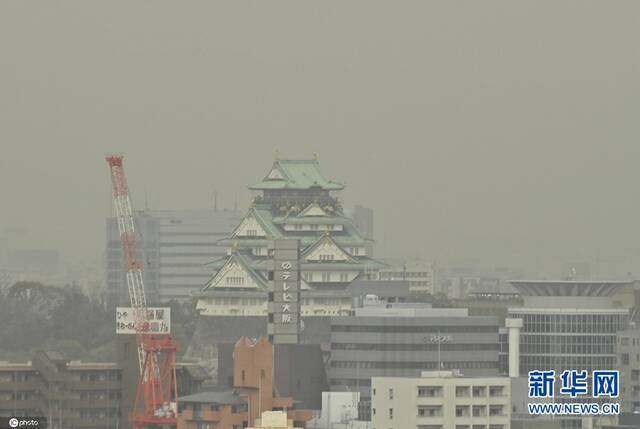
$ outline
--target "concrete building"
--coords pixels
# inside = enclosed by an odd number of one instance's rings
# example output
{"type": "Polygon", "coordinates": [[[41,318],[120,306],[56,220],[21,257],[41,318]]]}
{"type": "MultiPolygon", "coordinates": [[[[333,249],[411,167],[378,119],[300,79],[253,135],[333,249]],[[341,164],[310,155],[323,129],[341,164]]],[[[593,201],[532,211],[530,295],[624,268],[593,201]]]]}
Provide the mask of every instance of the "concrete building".
{"type": "MultiPolygon", "coordinates": [[[[529,371],[540,370],[555,370],[557,375],[566,370],[587,370],[616,369],[618,360],[616,343],[618,332],[626,329],[629,324],[629,310],[625,308],[615,308],[612,297],[622,288],[629,287],[632,283],[623,281],[541,280],[520,280],[511,282],[524,300],[524,306],[508,309],[508,318],[522,320],[522,328],[514,328],[520,322],[508,322],[507,327],[512,327],[507,337],[502,338],[509,343],[508,348],[510,352],[518,348],[511,345],[515,340],[519,343],[519,374],[526,375],[529,371]]],[[[562,428],[582,428],[583,424],[580,418],[559,418],[562,428]]],[[[556,399],[561,402],[564,398],[556,392],[556,399]]],[[[560,388],[560,383],[556,383],[556,390],[560,388]]],[[[509,368],[510,373],[516,369],[509,368]]]]}
{"type": "Polygon", "coordinates": [[[267,283],[272,272],[272,255],[268,249],[275,239],[299,239],[301,246],[300,268],[302,279],[301,311],[303,315],[328,315],[344,313],[352,307],[346,287],[354,280],[364,275],[373,275],[385,265],[373,259],[367,249],[372,242],[360,233],[352,220],[344,215],[341,202],[332,194],[343,189],[344,185],[325,178],[321,172],[317,159],[307,160],[276,160],[264,179],[248,188],[259,192],[245,216],[229,236],[219,242],[228,246],[230,255],[210,264],[213,275],[201,292],[195,294],[198,309],[202,315],[263,315],[267,313],[267,283]]]}
{"type": "Polygon", "coordinates": [[[617,362],[616,347],[616,333],[627,328],[630,314],[627,309],[613,308],[611,298],[618,288],[628,285],[630,282],[602,281],[522,281],[511,282],[524,299],[524,307],[508,309],[509,318],[523,320],[520,338],[520,373],[524,374],[534,370],[554,370],[558,373],[568,369],[589,370],[608,368],[615,368],[617,362]]]}
{"type": "Polygon", "coordinates": [[[441,291],[436,288],[435,271],[433,265],[419,260],[402,261],[388,264],[392,266],[381,269],[378,275],[380,280],[387,281],[407,281],[411,292],[435,294],[441,291]]]}
{"type": "Polygon", "coordinates": [[[459,369],[469,375],[498,375],[498,323],[495,317],[469,316],[466,309],[454,309],[432,308],[426,305],[406,304],[367,306],[355,309],[352,316],[337,316],[331,318],[331,356],[328,371],[330,391],[355,391],[361,394],[359,419],[370,420],[371,378],[379,376],[417,377],[425,370],[448,369],[459,369]]]}
{"type": "Polygon", "coordinates": [[[617,337],[617,358],[618,368],[620,372],[620,395],[622,412],[631,413],[640,413],[640,329],[634,328],[618,332],[617,337]]]}
{"type": "Polygon", "coordinates": [[[307,423],[306,429],[372,429],[371,422],[367,421],[358,420],[358,409],[360,396],[358,392],[322,392],[322,407],[319,413],[317,412],[312,420],[307,423]]]}
{"type": "Polygon", "coordinates": [[[510,429],[510,383],[508,378],[500,377],[466,377],[455,371],[425,371],[418,377],[373,377],[372,382],[372,428],[397,429],[417,428],[425,429],[510,429]]]}
{"type": "Polygon", "coordinates": [[[355,226],[362,234],[365,239],[370,240],[365,246],[367,255],[374,257],[374,211],[370,208],[356,205],[353,209],[347,212],[347,216],[352,218],[355,226]]]}
{"type": "Polygon", "coordinates": [[[116,426],[125,427],[126,419],[121,412],[121,399],[123,386],[120,368],[115,363],[90,363],[68,360],[58,352],[40,352],[35,354],[32,361],[19,364],[4,363],[0,365],[0,416],[46,416],[49,429],[108,429],[116,426]]]}
{"type": "Polygon", "coordinates": [[[379,280],[357,279],[349,285],[347,289],[351,296],[354,308],[362,307],[366,299],[374,297],[379,301],[391,304],[409,302],[411,298],[408,281],[396,280],[379,280]]]}
{"type": "MultiPolygon", "coordinates": [[[[144,264],[143,274],[149,302],[165,302],[171,299],[183,300],[190,297],[192,292],[199,290],[204,286],[210,277],[210,269],[207,264],[226,255],[226,246],[218,243],[219,240],[229,235],[241,217],[240,213],[235,211],[193,210],[147,210],[138,212],[135,220],[139,238],[140,257],[144,264]]],[[[123,264],[123,258],[118,229],[114,218],[108,218],[107,222],[106,279],[107,301],[109,305],[128,305],[129,301],[123,264]]]]}
{"type": "Polygon", "coordinates": [[[205,391],[179,398],[178,429],[200,429],[204,427],[232,429],[246,427],[248,423],[258,420],[263,411],[286,411],[288,418],[302,426],[312,417],[311,411],[295,410],[293,398],[280,396],[274,386],[274,348],[264,336],[254,342],[243,336],[235,345],[233,355],[233,388],[217,391],[205,391]]]}

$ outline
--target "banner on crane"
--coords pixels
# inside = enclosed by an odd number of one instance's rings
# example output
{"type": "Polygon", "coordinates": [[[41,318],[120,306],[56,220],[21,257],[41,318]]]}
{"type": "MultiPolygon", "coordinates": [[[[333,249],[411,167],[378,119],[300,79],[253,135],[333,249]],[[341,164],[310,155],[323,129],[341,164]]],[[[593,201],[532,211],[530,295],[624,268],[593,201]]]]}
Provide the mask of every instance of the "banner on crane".
{"type": "Polygon", "coordinates": [[[146,314],[141,328],[139,331],[135,320],[134,307],[116,307],[116,334],[135,334],[139,333],[152,334],[170,334],[170,307],[151,307],[144,310],[146,314]]]}

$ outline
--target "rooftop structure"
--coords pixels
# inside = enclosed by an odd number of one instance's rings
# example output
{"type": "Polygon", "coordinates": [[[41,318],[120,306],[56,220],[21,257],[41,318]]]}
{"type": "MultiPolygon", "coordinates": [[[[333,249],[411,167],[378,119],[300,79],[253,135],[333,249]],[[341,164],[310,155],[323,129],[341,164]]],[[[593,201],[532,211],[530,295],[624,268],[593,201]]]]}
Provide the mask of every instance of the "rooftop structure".
{"type": "Polygon", "coordinates": [[[631,285],[634,282],[626,281],[602,281],[598,280],[594,281],[576,280],[514,280],[510,282],[519,292],[523,296],[564,296],[601,297],[610,297],[622,287],[631,285]]]}

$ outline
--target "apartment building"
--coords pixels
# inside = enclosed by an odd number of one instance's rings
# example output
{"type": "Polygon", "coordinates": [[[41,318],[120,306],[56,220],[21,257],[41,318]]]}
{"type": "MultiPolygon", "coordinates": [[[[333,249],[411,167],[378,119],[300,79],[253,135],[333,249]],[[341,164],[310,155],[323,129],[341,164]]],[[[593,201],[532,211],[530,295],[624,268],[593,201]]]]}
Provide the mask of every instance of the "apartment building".
{"type": "Polygon", "coordinates": [[[51,352],[37,352],[33,357],[32,361],[14,364],[5,362],[0,365],[0,416],[42,416],[47,418],[50,429],[108,429],[116,426],[123,427],[125,420],[121,412],[122,378],[120,368],[114,363],[91,363],[67,360],[61,353],[51,352]]]}
{"type": "MultiPolygon", "coordinates": [[[[126,376],[122,364],[111,362],[84,362],[76,360],[70,360],[60,353],[53,351],[41,351],[34,354],[31,361],[16,363],[0,362],[0,417],[46,417],[49,429],[126,429],[131,427],[128,417],[136,387],[137,376],[126,376]]],[[[201,389],[204,381],[208,376],[199,365],[178,363],[176,371],[179,391],[188,394],[201,389]]]]}
{"type": "Polygon", "coordinates": [[[427,429],[510,429],[510,380],[505,377],[465,377],[457,371],[425,371],[418,377],[407,378],[393,377],[373,377],[372,382],[372,429],[404,429],[408,428],[427,429]]]}

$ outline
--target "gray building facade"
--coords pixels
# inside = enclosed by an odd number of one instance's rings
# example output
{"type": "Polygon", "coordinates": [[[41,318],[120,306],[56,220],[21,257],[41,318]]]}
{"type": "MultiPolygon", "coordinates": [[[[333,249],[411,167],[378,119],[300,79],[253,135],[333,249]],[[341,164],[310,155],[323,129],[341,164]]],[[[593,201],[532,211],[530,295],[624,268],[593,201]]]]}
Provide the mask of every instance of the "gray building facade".
{"type": "MultiPolygon", "coordinates": [[[[192,210],[146,210],[137,213],[135,219],[138,236],[139,257],[143,264],[143,273],[148,302],[153,303],[165,302],[172,299],[188,299],[193,291],[200,290],[211,277],[211,269],[207,264],[226,255],[227,247],[218,243],[219,240],[229,235],[240,219],[240,214],[234,211],[192,210]]],[[[106,301],[109,306],[128,305],[129,301],[123,264],[123,256],[117,225],[114,218],[108,218],[106,228],[106,301]]]]}
{"type": "Polygon", "coordinates": [[[366,307],[354,310],[353,316],[331,317],[331,356],[328,368],[330,391],[359,391],[361,396],[359,411],[360,419],[370,420],[370,390],[372,377],[418,377],[423,370],[449,369],[459,369],[463,374],[471,376],[498,376],[498,319],[490,316],[469,316],[466,309],[437,309],[407,304],[387,305],[383,307],[366,307]]]}

